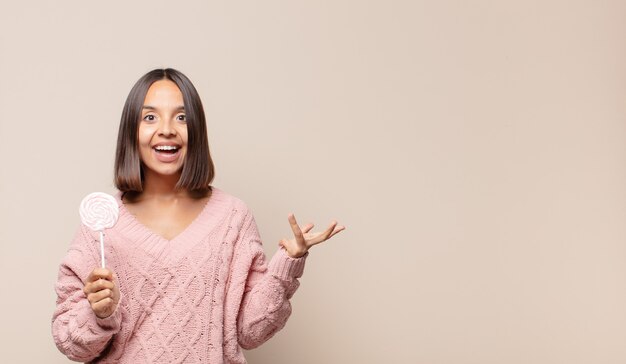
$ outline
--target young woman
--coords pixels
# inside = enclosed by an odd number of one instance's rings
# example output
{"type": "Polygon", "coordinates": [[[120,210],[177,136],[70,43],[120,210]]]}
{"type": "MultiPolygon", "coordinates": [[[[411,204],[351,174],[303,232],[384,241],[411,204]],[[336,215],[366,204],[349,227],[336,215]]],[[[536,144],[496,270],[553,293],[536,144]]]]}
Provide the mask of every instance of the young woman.
{"type": "Polygon", "coordinates": [[[241,348],[250,349],[259,346],[283,327],[291,312],[290,299],[298,287],[309,248],[328,239],[346,228],[333,221],[324,232],[312,233],[313,223],[300,227],[291,213],[287,217],[295,238],[280,240],[279,249],[267,262],[253,214],[243,201],[212,185],[214,166],[209,152],[205,116],[198,93],[186,76],[175,69],[155,69],[139,79],[130,92],[124,107],[119,130],[115,163],[115,184],[119,191],[115,195],[120,211],[116,225],[107,231],[107,268],[99,268],[99,236],[81,223],[61,264],[56,285],[57,305],[52,318],[52,333],[58,349],[72,360],[95,363],[246,363],[241,348]]]}

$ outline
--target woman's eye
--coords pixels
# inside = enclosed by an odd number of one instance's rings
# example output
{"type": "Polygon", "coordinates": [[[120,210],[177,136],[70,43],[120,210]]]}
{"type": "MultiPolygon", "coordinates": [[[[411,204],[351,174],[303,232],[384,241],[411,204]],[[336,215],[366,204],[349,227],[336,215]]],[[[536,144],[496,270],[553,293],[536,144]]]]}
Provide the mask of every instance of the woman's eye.
{"type": "Polygon", "coordinates": [[[182,121],[186,121],[186,115],[182,114],[184,115],[179,115],[178,118],[178,120],[182,121]]]}
{"type": "Polygon", "coordinates": [[[150,114],[148,115],[146,115],[143,119],[147,121],[153,121],[155,120],[155,116],[150,114]]]}

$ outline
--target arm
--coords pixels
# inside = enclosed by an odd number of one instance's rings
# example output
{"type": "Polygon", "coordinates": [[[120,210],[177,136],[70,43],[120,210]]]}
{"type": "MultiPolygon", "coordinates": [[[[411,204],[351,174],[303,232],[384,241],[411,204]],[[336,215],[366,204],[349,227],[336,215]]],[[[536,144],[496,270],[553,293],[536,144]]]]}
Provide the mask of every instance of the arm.
{"type": "Polygon", "coordinates": [[[246,256],[248,272],[237,321],[237,335],[239,345],[245,349],[252,349],[262,344],[283,328],[291,313],[291,306],[289,301],[299,286],[298,278],[302,276],[307,254],[299,258],[291,258],[283,248],[279,249],[268,264],[265,257],[257,227],[253,215],[248,211],[244,220],[238,246],[242,255],[246,256]]]}
{"type": "Polygon", "coordinates": [[[52,334],[56,345],[60,351],[70,359],[76,361],[89,361],[97,357],[105,348],[114,334],[119,332],[122,319],[121,311],[118,307],[111,315],[105,318],[100,318],[95,315],[83,291],[85,280],[91,268],[99,266],[97,262],[88,249],[87,244],[92,243],[89,235],[81,224],[70,247],[59,268],[58,277],[55,288],[57,294],[56,307],[52,319],[52,334]]]}

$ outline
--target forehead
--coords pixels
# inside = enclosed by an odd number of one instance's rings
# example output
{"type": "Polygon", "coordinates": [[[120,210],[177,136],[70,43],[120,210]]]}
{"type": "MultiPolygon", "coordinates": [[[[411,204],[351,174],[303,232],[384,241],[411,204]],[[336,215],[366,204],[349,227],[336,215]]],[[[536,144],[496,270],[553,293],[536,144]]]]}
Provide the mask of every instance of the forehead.
{"type": "Polygon", "coordinates": [[[172,80],[160,80],[155,82],[149,87],[144,100],[144,105],[149,105],[166,108],[169,107],[177,107],[183,105],[183,96],[177,85],[172,80]]]}

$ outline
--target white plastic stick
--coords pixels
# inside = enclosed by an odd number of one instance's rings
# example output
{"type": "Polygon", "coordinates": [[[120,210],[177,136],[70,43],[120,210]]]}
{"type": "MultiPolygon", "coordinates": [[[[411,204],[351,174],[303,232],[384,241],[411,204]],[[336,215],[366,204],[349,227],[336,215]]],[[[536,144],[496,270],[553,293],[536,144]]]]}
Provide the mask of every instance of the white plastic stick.
{"type": "Polygon", "coordinates": [[[104,248],[104,235],[103,231],[100,231],[100,239],[101,257],[101,262],[102,268],[105,268],[104,248]]]}

